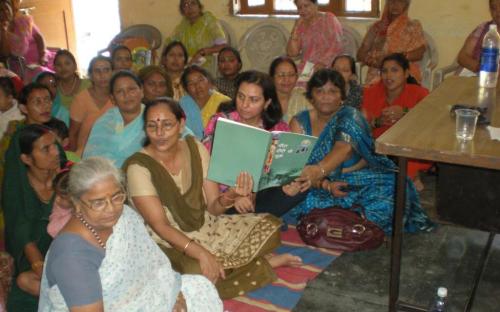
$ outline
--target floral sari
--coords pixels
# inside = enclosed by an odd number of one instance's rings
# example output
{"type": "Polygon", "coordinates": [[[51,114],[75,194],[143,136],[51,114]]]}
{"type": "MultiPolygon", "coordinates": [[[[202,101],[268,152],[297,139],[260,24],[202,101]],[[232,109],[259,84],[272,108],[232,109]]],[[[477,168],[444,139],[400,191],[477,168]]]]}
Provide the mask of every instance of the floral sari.
{"type": "MultiPolygon", "coordinates": [[[[337,205],[347,209],[357,203],[365,208],[367,218],[377,224],[387,233],[392,232],[392,217],[394,206],[395,184],[395,174],[397,169],[394,163],[385,156],[375,154],[373,140],[370,134],[370,127],[359,111],[353,107],[343,106],[332,118],[321,133],[309,159],[309,164],[315,164],[322,160],[331,150],[336,141],[340,141],[350,144],[354,150],[351,159],[345,161],[326,177],[331,181],[345,181],[353,188],[346,197],[335,197],[323,189],[315,188],[310,190],[305,201],[298,205],[292,212],[297,216],[307,213],[314,208],[324,208],[337,205]],[[363,158],[368,164],[361,169],[346,173],[342,172],[342,168],[348,168],[359,162],[363,158]]],[[[406,205],[404,218],[405,230],[409,232],[432,229],[432,224],[421,207],[418,195],[412,182],[408,179],[406,205]]],[[[301,125],[305,134],[311,135],[312,130],[309,111],[305,111],[296,116],[297,120],[301,125]]]]}

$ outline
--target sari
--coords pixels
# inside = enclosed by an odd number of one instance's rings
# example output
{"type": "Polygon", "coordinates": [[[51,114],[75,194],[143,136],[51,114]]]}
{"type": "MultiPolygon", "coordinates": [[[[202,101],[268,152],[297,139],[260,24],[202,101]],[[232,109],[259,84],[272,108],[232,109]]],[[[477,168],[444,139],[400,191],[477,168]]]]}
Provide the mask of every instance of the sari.
{"type": "MultiPolygon", "coordinates": [[[[375,223],[388,234],[392,232],[392,226],[396,176],[397,169],[394,163],[385,156],[379,155],[374,152],[374,142],[370,134],[370,127],[359,111],[353,107],[343,106],[329,121],[320,135],[307,164],[316,164],[324,158],[331,150],[336,141],[340,141],[350,144],[353,150],[351,159],[346,160],[326,177],[329,181],[344,181],[355,188],[344,197],[335,197],[326,190],[315,188],[311,189],[307,195],[306,200],[293,209],[292,213],[297,217],[310,211],[314,208],[325,208],[337,205],[347,209],[356,204],[364,206],[367,218],[375,223]],[[346,173],[341,172],[343,168],[348,168],[358,163],[363,158],[368,164],[361,169],[346,173]]],[[[404,217],[405,231],[414,232],[421,230],[431,230],[432,224],[421,206],[417,192],[412,182],[407,179],[406,192],[406,203],[404,217]]],[[[295,117],[301,125],[305,134],[312,135],[312,130],[309,112],[305,111],[295,117]]]]}
{"type": "MultiPolygon", "coordinates": [[[[150,237],[145,227],[142,218],[131,208],[125,205],[121,217],[113,228],[113,232],[106,243],[105,256],[99,268],[99,272],[102,288],[102,297],[105,311],[142,311],[146,312],[161,311],[172,311],[178,294],[181,290],[186,302],[188,311],[200,312],[205,311],[222,311],[222,303],[217,294],[213,285],[203,276],[191,275],[181,275],[173,271],[168,259],[150,237]]],[[[49,287],[45,267],[41,286],[39,312],[65,312],[69,310],[57,284],[49,287]]]]}
{"type": "MultiPolygon", "coordinates": [[[[92,84],[92,82],[88,79],[81,79],[80,82],[78,89],[74,95],[66,95],[62,94],[62,93],[58,87],[56,98],[59,97],[59,102],[60,106],[65,107],[68,112],[68,114],[74,98],[81,92],[84,90],[88,89],[92,84]]],[[[57,104],[55,103],[54,102],[53,107],[57,104]]],[[[54,107],[53,110],[54,112],[54,107]]]]}
{"type": "MultiPolygon", "coordinates": [[[[362,47],[368,44],[369,40],[373,40],[369,51],[365,60],[359,60],[368,63],[366,60],[377,60],[381,62],[382,58],[392,53],[404,53],[412,51],[426,45],[426,42],[422,26],[418,20],[411,20],[408,15],[408,11],[409,7],[399,16],[391,22],[390,19],[389,7],[386,1],[381,20],[377,21],[370,27],[362,43],[362,47]]],[[[365,84],[371,84],[376,83],[380,79],[379,74],[379,68],[375,67],[369,67],[367,74],[365,84]]],[[[416,80],[420,82],[422,78],[418,62],[410,62],[410,73],[416,80]]]]}
{"type": "Polygon", "coordinates": [[[68,108],[62,104],[62,96],[60,92],[58,91],[52,103],[51,116],[60,120],[64,122],[69,129],[70,123],[70,114],[68,108]]]}
{"type": "Polygon", "coordinates": [[[326,67],[330,67],[335,57],[343,52],[343,45],[342,41],[343,31],[342,25],[334,14],[330,12],[325,13],[320,13],[319,17],[312,22],[312,24],[306,26],[303,22],[296,30],[299,37],[300,38],[301,48],[300,47],[302,57],[298,67],[299,75],[302,71],[306,63],[310,62],[314,64],[322,64],[326,67]]]}
{"type": "MultiPolygon", "coordinates": [[[[192,24],[188,19],[183,18],[180,24],[177,25],[172,36],[168,38],[166,44],[173,41],[181,41],[186,48],[190,57],[194,56],[196,52],[202,48],[209,47],[216,45],[226,44],[227,42],[223,29],[215,16],[210,12],[204,11],[200,17],[192,24]]],[[[210,71],[211,71],[214,65],[215,59],[216,58],[212,55],[205,56],[206,60],[201,66],[210,71]]]]}
{"type": "MultiPolygon", "coordinates": [[[[377,120],[379,120],[384,108],[388,107],[386,91],[385,87],[382,81],[380,81],[376,84],[368,87],[364,89],[362,108],[366,113],[368,122],[373,125],[372,132],[373,137],[376,139],[393,125],[380,125],[377,120]]],[[[411,109],[430,93],[426,88],[416,85],[407,83],[399,96],[393,101],[391,105],[396,105],[401,107],[405,110],[411,109]]],[[[417,175],[419,171],[424,171],[430,169],[431,162],[412,160],[408,162],[407,173],[410,178],[414,179],[417,175]]]]}
{"type": "MultiPolygon", "coordinates": [[[[268,214],[223,215],[215,216],[210,214],[207,209],[203,186],[208,170],[209,156],[203,145],[188,135],[182,148],[184,162],[178,175],[172,175],[158,162],[142,150],[128,159],[123,168],[127,175],[128,190],[131,197],[144,196],[155,196],[159,197],[170,225],[180,231],[213,254],[225,270],[227,278],[218,280],[215,286],[223,299],[239,296],[270,283],[276,278],[274,271],[264,256],[279,246],[280,242],[279,234],[280,220],[268,214]]],[[[198,261],[175,249],[148,227],[152,237],[169,258],[177,272],[187,274],[202,274],[198,261]]]]}
{"type": "Polygon", "coordinates": [[[231,98],[217,91],[211,91],[211,95],[205,105],[201,109],[197,103],[190,95],[186,95],[182,97],[180,101],[180,105],[184,111],[186,115],[186,124],[195,134],[198,139],[203,139],[203,130],[206,126],[212,116],[216,113],[218,108],[220,104],[224,102],[231,101],[231,98]]]}
{"type": "MultiPolygon", "coordinates": [[[[34,242],[42,255],[46,254],[52,239],[47,232],[47,226],[54,196],[49,202],[42,202],[38,197],[35,191],[30,184],[27,174],[28,170],[24,163],[20,159],[21,151],[18,143],[19,131],[17,131],[12,138],[12,142],[9,147],[6,154],[5,171],[4,182],[2,186],[2,205],[5,219],[6,249],[14,259],[15,269],[14,280],[21,273],[31,270],[31,265],[24,253],[24,248],[29,242],[34,242]]],[[[37,311],[38,298],[31,295],[20,289],[14,281],[7,302],[7,307],[8,311],[37,311]]]]}

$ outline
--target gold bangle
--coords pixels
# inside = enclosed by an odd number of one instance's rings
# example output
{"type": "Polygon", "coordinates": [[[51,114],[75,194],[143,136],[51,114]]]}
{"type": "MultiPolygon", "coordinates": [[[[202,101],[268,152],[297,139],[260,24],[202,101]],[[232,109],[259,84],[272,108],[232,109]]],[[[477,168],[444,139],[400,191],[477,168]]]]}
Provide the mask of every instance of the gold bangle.
{"type": "Polygon", "coordinates": [[[44,261],[40,260],[38,261],[36,261],[33,263],[31,265],[32,270],[35,271],[37,268],[45,266],[44,265],[44,261]]]}
{"type": "Polygon", "coordinates": [[[326,177],[327,175],[327,173],[325,169],[321,166],[319,162],[318,161],[317,165],[320,169],[323,177],[326,177]]]}
{"type": "Polygon", "coordinates": [[[194,240],[195,239],[190,239],[190,241],[184,246],[183,251],[183,255],[187,254],[186,253],[186,251],[189,246],[194,240]]]}

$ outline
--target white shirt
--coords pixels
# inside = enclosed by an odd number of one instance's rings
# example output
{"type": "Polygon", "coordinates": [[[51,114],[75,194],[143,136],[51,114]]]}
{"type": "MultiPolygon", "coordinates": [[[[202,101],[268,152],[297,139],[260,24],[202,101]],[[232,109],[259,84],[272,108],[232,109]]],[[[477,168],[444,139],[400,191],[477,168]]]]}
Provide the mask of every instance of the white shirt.
{"type": "Polygon", "coordinates": [[[17,101],[13,98],[13,106],[8,110],[4,112],[0,112],[0,139],[4,134],[7,129],[8,123],[13,120],[19,120],[24,119],[24,116],[19,109],[17,101]]]}

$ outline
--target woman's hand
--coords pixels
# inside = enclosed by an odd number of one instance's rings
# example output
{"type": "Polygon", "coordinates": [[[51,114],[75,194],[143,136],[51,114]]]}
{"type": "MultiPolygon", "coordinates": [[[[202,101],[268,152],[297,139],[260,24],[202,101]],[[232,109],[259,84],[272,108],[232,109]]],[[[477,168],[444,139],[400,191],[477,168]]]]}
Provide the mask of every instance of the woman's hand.
{"type": "Polygon", "coordinates": [[[200,254],[198,258],[202,274],[212,282],[215,284],[219,277],[225,280],[225,273],[222,267],[217,261],[216,257],[209,252],[205,249],[200,254]]]}
{"type": "Polygon", "coordinates": [[[234,203],[234,207],[240,214],[251,213],[255,211],[255,206],[250,194],[249,196],[241,196],[236,198],[234,203]]]}
{"type": "Polygon", "coordinates": [[[312,185],[316,185],[320,180],[324,178],[324,176],[323,171],[322,171],[320,166],[316,165],[306,165],[303,170],[300,177],[295,180],[297,182],[302,183],[309,182],[311,186],[312,185]]]}
{"type": "Polygon", "coordinates": [[[307,191],[311,186],[311,182],[309,180],[303,181],[298,181],[298,179],[296,179],[296,180],[286,185],[282,186],[282,190],[286,195],[291,197],[303,192],[307,191]]]}
{"type": "Polygon", "coordinates": [[[400,119],[401,119],[404,114],[403,108],[401,106],[395,105],[390,105],[392,106],[387,107],[382,110],[381,121],[382,125],[386,125],[388,126],[392,125],[398,121],[400,119]]]}
{"type": "Polygon", "coordinates": [[[332,181],[334,182],[325,179],[322,183],[322,188],[330,193],[335,197],[344,197],[348,195],[348,193],[342,190],[343,188],[347,187],[348,183],[341,181],[332,181]]]}
{"type": "Polygon", "coordinates": [[[187,305],[184,297],[182,293],[183,292],[179,292],[174,306],[172,312],[187,312],[187,305]]]}
{"type": "Polygon", "coordinates": [[[235,187],[231,188],[234,192],[236,194],[239,196],[243,196],[244,197],[250,195],[252,191],[253,187],[253,179],[250,173],[246,172],[242,172],[237,176],[235,187]]]}
{"type": "Polygon", "coordinates": [[[205,50],[205,48],[201,48],[194,54],[189,63],[190,65],[193,64],[200,64],[201,61],[207,54],[205,50]]]}

